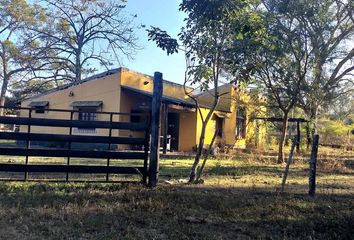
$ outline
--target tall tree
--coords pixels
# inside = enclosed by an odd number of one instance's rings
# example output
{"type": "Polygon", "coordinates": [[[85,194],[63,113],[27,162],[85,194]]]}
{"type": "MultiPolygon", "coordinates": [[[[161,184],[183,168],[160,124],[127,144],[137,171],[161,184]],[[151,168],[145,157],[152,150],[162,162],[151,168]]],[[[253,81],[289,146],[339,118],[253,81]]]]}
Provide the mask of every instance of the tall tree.
{"type": "Polygon", "coordinates": [[[354,56],[354,5],[353,1],[325,0],[310,0],[305,2],[299,1],[290,1],[292,5],[284,6],[285,10],[293,13],[301,24],[306,33],[309,38],[312,49],[313,65],[306,79],[306,89],[301,99],[301,105],[311,121],[314,123],[313,132],[315,132],[317,127],[316,123],[320,108],[324,109],[332,104],[342,95],[354,92],[354,76],[353,78],[354,68],[353,64],[354,56]]]}
{"type": "Polygon", "coordinates": [[[180,32],[179,36],[180,46],[177,40],[172,38],[165,32],[157,28],[153,28],[149,30],[150,39],[154,40],[160,48],[165,49],[169,55],[181,49],[185,52],[187,66],[184,86],[187,84],[193,86],[193,88],[185,88],[185,92],[195,103],[197,109],[197,113],[202,121],[201,131],[195,159],[191,169],[189,180],[190,184],[201,177],[197,175],[197,169],[199,165],[205,141],[205,134],[206,128],[223,93],[219,92],[220,79],[229,80],[229,82],[241,81],[245,81],[249,66],[246,60],[248,55],[247,52],[251,47],[251,39],[255,39],[259,33],[262,26],[259,23],[259,18],[251,6],[256,1],[246,0],[241,1],[223,0],[218,1],[208,0],[184,0],[180,6],[180,10],[186,13],[187,17],[185,21],[186,25],[180,32]],[[212,97],[209,109],[203,114],[197,97],[195,97],[196,90],[207,91],[212,97]],[[208,90],[211,85],[212,90],[208,90]]]}
{"type": "Polygon", "coordinates": [[[255,77],[268,95],[269,104],[277,106],[281,111],[283,116],[283,120],[278,149],[278,163],[284,162],[283,150],[287,132],[289,113],[298,103],[301,97],[302,90],[309,67],[311,65],[309,52],[308,39],[297,19],[282,8],[284,3],[277,1],[263,1],[263,6],[265,7],[264,20],[266,24],[266,31],[267,37],[262,43],[258,51],[253,53],[257,65],[255,77]]]}
{"type": "Polygon", "coordinates": [[[127,0],[43,0],[46,5],[48,18],[46,25],[39,28],[35,29],[44,39],[49,39],[52,44],[52,50],[57,52],[57,56],[47,56],[47,60],[51,61],[55,69],[57,78],[69,81],[81,81],[83,76],[96,71],[96,66],[103,66],[107,69],[111,68],[113,64],[119,62],[122,56],[132,58],[133,54],[138,48],[136,42],[137,38],[134,34],[134,28],[137,27],[133,24],[134,16],[128,17],[123,10],[126,5],[127,0]]]}
{"type": "MultiPolygon", "coordinates": [[[[0,107],[5,105],[5,98],[10,82],[15,78],[20,77],[28,73],[41,68],[42,63],[36,59],[44,54],[44,48],[41,47],[41,43],[37,38],[33,38],[27,35],[27,30],[31,27],[39,23],[43,20],[43,12],[39,6],[31,6],[24,0],[1,0],[0,3],[0,71],[1,84],[0,101],[0,107]]],[[[0,116],[3,115],[3,110],[1,107],[0,112],[0,116]]]]}

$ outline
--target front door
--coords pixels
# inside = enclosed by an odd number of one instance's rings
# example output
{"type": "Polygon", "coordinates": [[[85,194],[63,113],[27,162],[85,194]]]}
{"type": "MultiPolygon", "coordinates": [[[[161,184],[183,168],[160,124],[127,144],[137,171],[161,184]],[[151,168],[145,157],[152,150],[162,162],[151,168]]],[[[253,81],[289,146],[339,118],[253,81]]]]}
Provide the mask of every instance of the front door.
{"type": "Polygon", "coordinates": [[[172,151],[176,151],[178,150],[179,138],[179,113],[175,113],[169,112],[168,115],[168,135],[172,136],[171,137],[170,144],[170,150],[172,151]]]}

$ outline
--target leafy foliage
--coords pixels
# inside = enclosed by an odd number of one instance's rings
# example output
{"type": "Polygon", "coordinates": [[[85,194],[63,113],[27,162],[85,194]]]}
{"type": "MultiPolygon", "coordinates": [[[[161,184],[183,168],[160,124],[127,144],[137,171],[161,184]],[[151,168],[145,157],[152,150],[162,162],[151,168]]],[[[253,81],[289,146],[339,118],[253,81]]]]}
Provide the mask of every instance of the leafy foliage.
{"type": "Polygon", "coordinates": [[[325,144],[333,144],[344,145],[344,146],[353,144],[350,142],[354,141],[354,137],[353,137],[351,132],[352,132],[354,128],[354,124],[348,125],[346,125],[343,121],[339,120],[335,120],[321,119],[319,122],[319,129],[318,131],[320,135],[321,133],[321,142],[325,144]]]}
{"type": "Polygon", "coordinates": [[[152,29],[148,30],[148,34],[149,40],[156,42],[157,46],[163,50],[167,52],[167,55],[178,53],[178,48],[179,46],[177,40],[172,38],[170,35],[168,35],[166,31],[164,31],[157,27],[152,27],[150,28],[152,29]]]}
{"type": "MultiPolygon", "coordinates": [[[[27,4],[27,2],[23,0],[16,0],[12,1],[2,0],[0,2],[0,75],[1,83],[0,104],[2,107],[5,103],[5,98],[9,85],[14,78],[25,78],[34,71],[42,70],[46,64],[41,61],[41,58],[44,54],[43,47],[47,43],[34,36],[33,36],[28,33],[28,29],[41,24],[42,20],[45,18],[43,10],[40,6],[27,4]]],[[[0,108],[0,116],[4,111],[0,108]]]]}
{"type": "MultiPolygon", "coordinates": [[[[259,4],[259,1],[245,0],[240,1],[222,0],[218,1],[208,0],[184,0],[180,5],[180,11],[186,12],[185,26],[178,35],[178,41],[160,29],[152,26],[148,31],[149,39],[155,41],[158,47],[166,50],[167,54],[172,54],[184,49],[186,61],[185,84],[193,85],[193,90],[185,89],[185,93],[193,100],[195,104],[202,122],[202,126],[195,160],[192,166],[189,182],[195,182],[195,180],[200,178],[201,170],[196,178],[197,170],[204,145],[205,133],[206,127],[218,103],[220,97],[223,93],[219,92],[220,79],[225,79],[230,83],[243,82],[247,81],[252,65],[248,57],[253,45],[249,42],[254,42],[260,39],[259,37],[263,32],[263,26],[258,13],[253,6],[259,4]],[[211,95],[212,100],[209,110],[206,115],[202,114],[198,98],[195,93],[201,91],[211,95]]],[[[205,166],[203,162],[201,169],[205,166]]]]}

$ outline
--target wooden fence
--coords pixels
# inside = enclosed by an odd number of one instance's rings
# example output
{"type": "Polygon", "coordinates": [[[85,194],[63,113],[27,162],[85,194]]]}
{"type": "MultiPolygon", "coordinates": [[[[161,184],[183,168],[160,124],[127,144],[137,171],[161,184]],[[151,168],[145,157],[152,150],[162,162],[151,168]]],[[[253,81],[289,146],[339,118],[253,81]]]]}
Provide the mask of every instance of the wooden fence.
{"type": "Polygon", "coordinates": [[[131,115],[126,113],[106,112],[96,112],[100,115],[109,115],[109,121],[93,121],[73,120],[74,113],[79,113],[81,111],[56,109],[46,109],[45,112],[59,112],[61,115],[66,113],[71,116],[69,120],[63,119],[41,118],[31,116],[35,110],[31,108],[17,108],[16,111],[28,112],[28,117],[8,117],[4,116],[0,117],[0,124],[12,124],[21,126],[21,132],[0,132],[0,139],[7,140],[13,140],[26,143],[8,147],[0,146],[0,155],[15,156],[24,156],[26,161],[22,164],[4,163],[0,163],[0,171],[13,172],[24,172],[24,180],[28,180],[28,172],[47,172],[66,173],[66,181],[69,181],[69,173],[106,173],[106,181],[109,181],[109,174],[138,174],[142,176],[142,181],[146,183],[148,174],[148,154],[150,137],[150,126],[148,121],[141,123],[119,122],[113,121],[114,116],[131,115]],[[29,164],[29,157],[64,157],[68,159],[65,165],[53,164],[29,164]],[[106,158],[106,166],[78,165],[74,165],[70,164],[71,158],[106,158]],[[126,160],[137,159],[143,160],[143,166],[125,167],[110,166],[110,159],[122,159],[126,160]],[[108,136],[80,135],[73,135],[73,128],[92,129],[107,129],[108,136]],[[68,128],[68,134],[57,134],[32,132],[31,130],[33,126],[39,126],[43,129],[47,127],[64,128],[68,128]],[[72,143],[106,144],[107,150],[88,150],[72,149],[72,143]],[[46,142],[65,143],[66,149],[40,147],[31,148],[32,141],[41,142],[46,142]],[[125,130],[137,132],[142,132],[143,137],[130,137],[112,136],[112,130],[125,130]],[[111,149],[113,144],[119,144],[141,146],[142,151],[116,151],[111,149]]]}
{"type": "MultiPolygon", "coordinates": [[[[162,74],[157,72],[154,74],[154,90],[152,98],[152,109],[150,113],[145,115],[147,120],[141,123],[137,123],[117,121],[113,120],[116,115],[120,120],[122,116],[130,117],[132,113],[104,112],[96,112],[97,114],[109,116],[109,121],[99,121],[90,119],[89,121],[75,119],[73,115],[81,113],[77,110],[49,109],[45,109],[45,112],[58,112],[62,114],[66,113],[70,115],[69,119],[46,118],[33,117],[34,108],[16,108],[15,110],[21,112],[21,117],[14,117],[0,116],[0,124],[5,124],[22,126],[19,132],[0,132],[0,140],[12,140],[25,142],[14,146],[0,146],[0,155],[13,156],[25,156],[24,163],[0,163],[0,172],[24,172],[22,181],[39,179],[28,179],[28,173],[36,173],[40,172],[51,173],[66,173],[66,180],[54,180],[57,181],[76,181],[69,178],[69,173],[100,174],[106,174],[105,182],[110,182],[110,174],[137,174],[141,176],[141,181],[146,184],[149,177],[149,186],[154,187],[157,183],[158,176],[159,144],[159,136],[160,114],[162,91],[162,74]],[[66,158],[66,164],[31,164],[28,157],[62,157],[66,158]],[[106,159],[106,166],[98,165],[77,165],[71,164],[71,158],[75,158],[106,159]],[[97,135],[81,135],[73,134],[73,128],[88,129],[104,129],[108,130],[107,136],[97,135]],[[106,144],[108,149],[102,150],[97,150],[89,149],[81,150],[72,148],[72,143],[106,144]],[[31,144],[33,141],[64,143],[66,149],[38,147],[32,148],[31,144]],[[142,166],[111,166],[112,159],[128,160],[142,160],[142,166]],[[120,151],[112,150],[112,145],[119,144],[140,146],[142,150],[126,151],[120,151]],[[67,134],[45,133],[45,131],[38,131],[38,127],[45,128],[51,127],[58,128],[67,128],[67,134]],[[135,133],[140,133],[139,137],[124,137],[119,134],[113,135],[112,132],[117,131],[132,131],[135,133]],[[32,127],[37,127],[36,131],[32,131],[32,127]],[[24,112],[28,113],[24,118],[24,112]]],[[[20,180],[8,178],[0,180],[20,180]]]]}

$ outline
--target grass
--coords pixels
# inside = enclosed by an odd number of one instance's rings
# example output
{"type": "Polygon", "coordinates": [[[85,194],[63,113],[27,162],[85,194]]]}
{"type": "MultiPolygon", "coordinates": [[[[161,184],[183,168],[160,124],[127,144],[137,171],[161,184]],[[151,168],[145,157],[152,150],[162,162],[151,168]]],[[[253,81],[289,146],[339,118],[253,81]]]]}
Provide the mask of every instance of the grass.
{"type": "MultiPolygon", "coordinates": [[[[181,183],[187,178],[192,159],[161,159],[161,184],[156,189],[149,189],[139,185],[114,184],[62,183],[36,183],[6,182],[0,183],[0,239],[173,239],[353,239],[354,233],[354,152],[336,152],[337,157],[326,157],[335,153],[326,154],[322,151],[318,166],[317,187],[317,194],[315,198],[307,197],[308,169],[306,161],[298,160],[291,167],[284,193],[279,192],[283,166],[275,164],[269,158],[261,159],[252,154],[241,154],[229,159],[213,159],[208,162],[204,185],[188,185],[181,183]]],[[[30,162],[56,161],[60,162],[66,159],[55,159],[31,158],[30,162]]],[[[85,163],[83,159],[75,159],[80,163],[85,163]]],[[[10,161],[22,161],[19,157],[10,161]]],[[[0,161],[8,161],[8,158],[1,158],[0,161]]],[[[129,164],[124,161],[118,164],[129,164]]]]}

